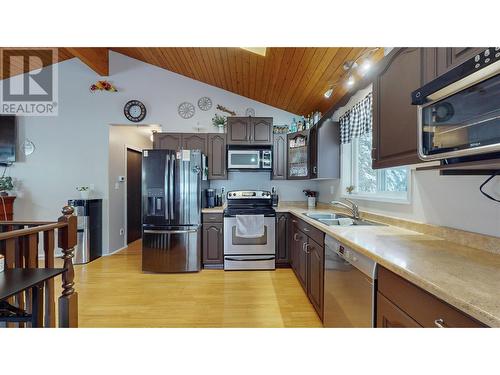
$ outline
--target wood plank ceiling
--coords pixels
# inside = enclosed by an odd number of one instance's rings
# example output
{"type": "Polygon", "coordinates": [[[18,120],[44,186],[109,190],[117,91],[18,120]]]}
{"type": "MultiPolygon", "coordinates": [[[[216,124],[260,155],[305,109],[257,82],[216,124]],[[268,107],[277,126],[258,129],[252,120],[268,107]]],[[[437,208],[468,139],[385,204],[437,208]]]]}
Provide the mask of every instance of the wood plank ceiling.
{"type": "MultiPolygon", "coordinates": [[[[117,52],[214,86],[296,114],[307,114],[316,110],[325,112],[343,97],[348,89],[345,83],[346,73],[343,67],[344,62],[357,58],[370,48],[355,48],[345,47],[335,48],[291,47],[285,48],[275,47],[267,48],[266,57],[238,48],[201,48],[193,47],[173,48],[169,47],[153,48],[124,47],[126,48],[109,48],[117,52]],[[325,98],[324,93],[335,84],[333,94],[329,99],[325,98]]],[[[101,75],[107,75],[107,48],[72,48],[68,47],[58,49],[58,62],[77,57],[101,75]]],[[[21,63],[13,64],[12,70],[6,76],[11,76],[26,72],[28,68],[21,63]]],[[[370,57],[374,63],[383,57],[383,49],[381,48],[370,57]]],[[[4,72],[0,72],[0,79],[4,79],[4,72]]]]}
{"type": "MultiPolygon", "coordinates": [[[[115,51],[194,79],[267,104],[297,114],[307,114],[318,109],[324,113],[343,97],[347,90],[346,85],[342,82],[334,88],[334,94],[327,100],[323,94],[346,73],[342,67],[345,61],[357,59],[368,48],[268,48],[265,57],[250,52],[239,48],[187,48],[110,48],[115,51]]],[[[383,57],[382,47],[371,58],[376,61],[383,57]]]]}
{"type": "MultiPolygon", "coordinates": [[[[0,46],[0,56],[5,57],[3,53],[4,50],[27,50],[26,54],[20,53],[23,55],[37,56],[41,59],[32,59],[30,64],[24,64],[23,59],[17,58],[12,59],[8,65],[6,61],[3,61],[0,65],[3,67],[0,71],[0,79],[4,79],[33,70],[39,69],[44,66],[51,65],[46,62],[51,60],[50,51],[49,49],[37,48],[26,48],[22,47],[16,48],[17,47],[1,48],[0,46]],[[2,69],[5,65],[6,69],[2,69]]],[[[74,57],[66,48],[57,48],[57,56],[55,59],[58,63],[74,57]]]]}

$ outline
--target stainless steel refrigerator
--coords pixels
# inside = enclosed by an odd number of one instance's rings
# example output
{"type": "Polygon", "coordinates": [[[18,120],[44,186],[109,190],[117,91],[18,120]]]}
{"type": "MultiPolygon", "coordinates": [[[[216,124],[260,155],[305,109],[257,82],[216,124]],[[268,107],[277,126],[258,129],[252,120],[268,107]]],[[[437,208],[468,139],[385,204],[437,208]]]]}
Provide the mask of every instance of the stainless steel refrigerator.
{"type": "Polygon", "coordinates": [[[143,247],[142,254],[142,270],[148,272],[198,272],[201,267],[201,225],[202,189],[207,185],[205,156],[200,151],[192,150],[155,150],[143,150],[142,172],[143,247]]]}

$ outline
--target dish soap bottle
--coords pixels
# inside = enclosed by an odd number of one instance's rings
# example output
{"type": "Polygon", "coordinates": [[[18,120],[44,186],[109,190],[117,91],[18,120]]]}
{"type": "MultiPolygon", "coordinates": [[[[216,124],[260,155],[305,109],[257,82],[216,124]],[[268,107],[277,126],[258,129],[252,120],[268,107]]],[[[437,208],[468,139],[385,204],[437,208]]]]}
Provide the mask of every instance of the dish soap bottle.
{"type": "Polygon", "coordinates": [[[292,133],[297,132],[297,124],[295,118],[293,118],[289,130],[292,133]]]}

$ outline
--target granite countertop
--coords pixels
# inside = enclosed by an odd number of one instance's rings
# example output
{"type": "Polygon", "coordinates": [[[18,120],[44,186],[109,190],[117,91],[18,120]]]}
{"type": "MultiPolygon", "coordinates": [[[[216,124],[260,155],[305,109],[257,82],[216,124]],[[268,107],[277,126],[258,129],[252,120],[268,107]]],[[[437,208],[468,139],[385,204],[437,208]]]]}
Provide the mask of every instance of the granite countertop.
{"type": "Polygon", "coordinates": [[[393,226],[328,226],[304,215],[305,212],[339,212],[331,209],[309,209],[295,205],[283,205],[276,211],[291,213],[346,245],[368,256],[381,265],[489,326],[500,327],[500,255],[474,248],[465,246],[433,236],[393,226]]]}
{"type": "MultiPolygon", "coordinates": [[[[308,209],[305,204],[292,204],[280,203],[275,211],[291,213],[341,242],[373,259],[381,265],[487,325],[500,328],[500,255],[455,243],[438,237],[391,225],[383,226],[328,226],[303,215],[307,212],[318,212],[331,213],[340,211],[326,208],[308,209]]],[[[210,209],[203,209],[203,213],[223,213],[223,206],[210,209]]]]}

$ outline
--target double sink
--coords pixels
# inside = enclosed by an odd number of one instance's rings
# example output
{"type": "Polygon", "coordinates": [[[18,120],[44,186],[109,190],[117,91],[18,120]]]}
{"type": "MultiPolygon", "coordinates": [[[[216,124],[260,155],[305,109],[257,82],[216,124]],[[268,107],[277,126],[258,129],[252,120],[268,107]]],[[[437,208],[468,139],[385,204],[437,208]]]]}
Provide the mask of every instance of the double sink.
{"type": "Polygon", "coordinates": [[[354,219],[347,215],[331,213],[309,213],[307,211],[304,215],[312,219],[329,226],[354,225],[363,225],[382,226],[386,225],[378,223],[361,219],[354,219]],[[348,220],[342,220],[344,219],[350,219],[348,220]]]}

